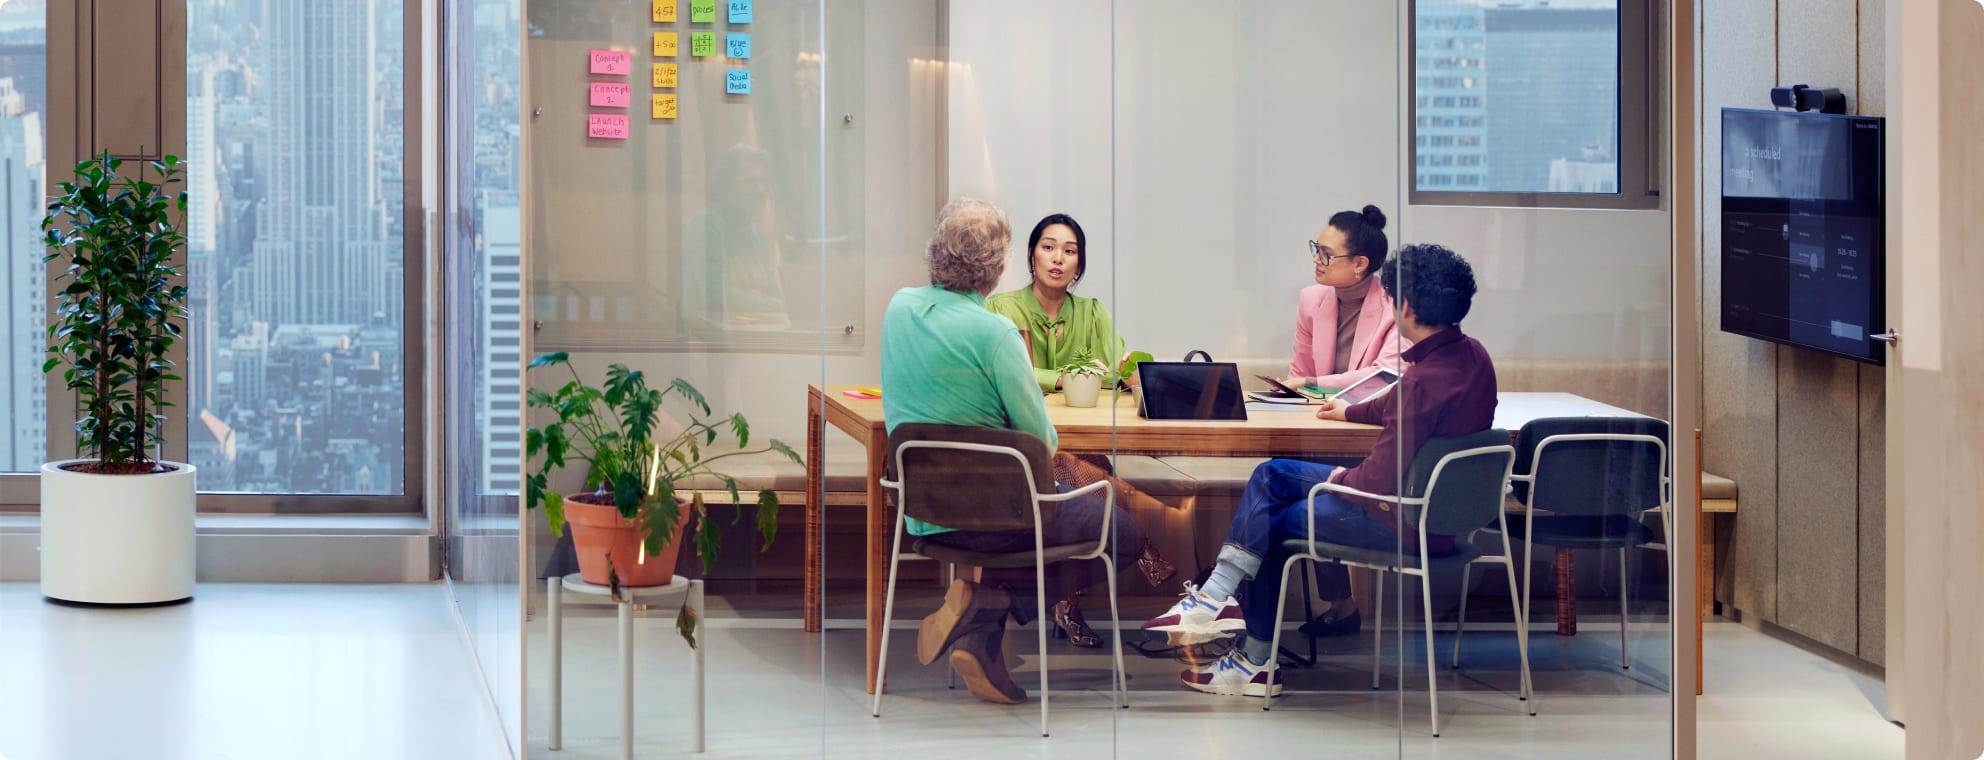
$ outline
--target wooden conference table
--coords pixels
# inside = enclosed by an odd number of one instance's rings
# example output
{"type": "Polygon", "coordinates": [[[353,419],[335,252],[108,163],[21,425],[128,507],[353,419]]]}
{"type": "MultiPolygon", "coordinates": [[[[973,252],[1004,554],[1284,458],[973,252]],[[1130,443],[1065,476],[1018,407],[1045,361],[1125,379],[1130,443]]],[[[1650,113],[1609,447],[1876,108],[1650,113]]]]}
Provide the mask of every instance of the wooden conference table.
{"type": "MultiPolygon", "coordinates": [[[[1077,453],[1170,456],[1252,457],[1275,456],[1368,456],[1380,430],[1375,426],[1320,420],[1304,409],[1251,412],[1246,421],[1153,421],[1138,417],[1130,394],[1118,394],[1115,403],[1089,408],[1069,408],[1059,393],[1046,398],[1049,417],[1056,428],[1061,450],[1077,453]]],[[[833,425],[866,449],[865,589],[866,593],[866,667],[868,691],[873,692],[879,656],[891,524],[888,498],[880,483],[886,471],[887,437],[881,400],[844,396],[860,386],[851,384],[808,385],[807,406],[804,627],[809,633],[822,630],[820,567],[824,496],[823,451],[826,425],[833,425]]],[[[1514,431],[1530,419],[1551,416],[1639,416],[1634,413],[1567,393],[1503,393],[1494,425],[1514,431]]]]}

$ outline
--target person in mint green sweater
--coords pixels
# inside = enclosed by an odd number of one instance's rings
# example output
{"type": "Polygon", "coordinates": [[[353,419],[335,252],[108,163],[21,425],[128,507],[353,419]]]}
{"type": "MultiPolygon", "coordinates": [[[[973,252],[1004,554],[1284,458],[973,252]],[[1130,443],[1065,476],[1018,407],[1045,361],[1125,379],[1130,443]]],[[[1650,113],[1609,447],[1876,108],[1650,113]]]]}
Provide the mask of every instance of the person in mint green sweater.
{"type": "MultiPolygon", "coordinates": [[[[1086,235],[1077,221],[1067,214],[1055,213],[1042,218],[1031,230],[1026,251],[1030,283],[1027,287],[989,296],[985,308],[1010,320],[1025,339],[1034,375],[1043,393],[1059,390],[1061,369],[1086,354],[1108,373],[1107,384],[1113,386],[1118,380],[1110,361],[1121,362],[1126,342],[1115,331],[1111,317],[1099,299],[1075,295],[1069,290],[1086,273],[1086,235]]],[[[1054,464],[1058,480],[1080,486],[1106,479],[1114,481],[1120,503],[1142,519],[1155,519],[1170,507],[1114,477],[1108,457],[1094,454],[1073,455],[1057,452],[1054,464]]],[[[1073,595],[1056,603],[1052,615],[1062,634],[1079,647],[1101,647],[1101,639],[1087,623],[1073,595]]],[[[1157,586],[1176,572],[1154,545],[1148,545],[1138,562],[1153,586],[1157,586]]],[[[1121,381],[1134,385],[1134,375],[1121,381]]]]}

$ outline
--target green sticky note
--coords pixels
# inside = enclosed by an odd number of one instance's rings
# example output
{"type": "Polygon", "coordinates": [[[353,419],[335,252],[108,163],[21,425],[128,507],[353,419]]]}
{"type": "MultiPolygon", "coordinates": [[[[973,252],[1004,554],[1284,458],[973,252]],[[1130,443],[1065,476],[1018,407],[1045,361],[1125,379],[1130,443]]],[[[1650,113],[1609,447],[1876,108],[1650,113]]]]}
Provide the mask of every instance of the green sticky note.
{"type": "Polygon", "coordinates": [[[1340,392],[1343,389],[1335,387],[1325,387],[1314,385],[1307,385],[1300,388],[1303,392],[1319,396],[1332,396],[1340,392]]]}
{"type": "Polygon", "coordinates": [[[714,23],[716,15],[716,0],[690,0],[691,18],[691,23],[714,23]]]}
{"type": "Polygon", "coordinates": [[[715,34],[711,32],[693,32],[691,36],[691,53],[693,57],[700,58],[711,56],[715,54],[715,34]]]}

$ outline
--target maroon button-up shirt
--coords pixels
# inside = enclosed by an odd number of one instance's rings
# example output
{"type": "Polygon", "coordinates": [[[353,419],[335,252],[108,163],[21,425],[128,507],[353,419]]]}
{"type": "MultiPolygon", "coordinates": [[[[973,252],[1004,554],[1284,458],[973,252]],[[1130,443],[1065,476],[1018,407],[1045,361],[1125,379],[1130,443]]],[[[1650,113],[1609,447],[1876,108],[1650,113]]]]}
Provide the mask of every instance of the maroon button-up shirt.
{"type": "MultiPolygon", "coordinates": [[[[1373,494],[1396,495],[1409,472],[1413,457],[1427,438],[1469,435],[1491,428],[1497,401],[1497,386],[1493,365],[1485,347],[1453,326],[1425,338],[1400,355],[1408,364],[1398,385],[1387,393],[1345,409],[1348,421],[1383,426],[1371,456],[1336,477],[1339,483],[1373,494]]],[[[1359,499],[1367,515],[1403,534],[1405,546],[1416,549],[1416,525],[1401,531],[1398,512],[1359,499]]],[[[1428,552],[1443,553],[1452,549],[1452,536],[1427,535],[1428,552]]]]}

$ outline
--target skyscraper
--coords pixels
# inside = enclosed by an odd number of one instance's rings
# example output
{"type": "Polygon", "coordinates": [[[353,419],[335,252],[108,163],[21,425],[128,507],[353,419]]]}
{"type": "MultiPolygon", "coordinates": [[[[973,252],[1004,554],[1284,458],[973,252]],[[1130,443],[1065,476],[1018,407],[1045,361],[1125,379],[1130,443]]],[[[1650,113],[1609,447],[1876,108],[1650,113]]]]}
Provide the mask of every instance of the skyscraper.
{"type": "Polygon", "coordinates": [[[0,442],[0,470],[25,471],[37,467],[44,457],[46,434],[46,393],[44,376],[40,371],[44,355],[45,293],[43,286],[45,271],[40,225],[44,212],[44,157],[40,114],[27,109],[26,100],[12,79],[0,79],[0,262],[5,266],[0,278],[0,372],[0,442]]]}
{"type": "Polygon", "coordinates": [[[477,392],[482,393],[482,462],[485,493],[496,494],[515,492],[521,482],[522,458],[519,443],[522,420],[519,407],[523,389],[521,371],[521,319],[520,212],[514,195],[483,203],[482,238],[486,258],[482,266],[486,282],[482,313],[482,353],[478,360],[484,373],[477,392]]]}

